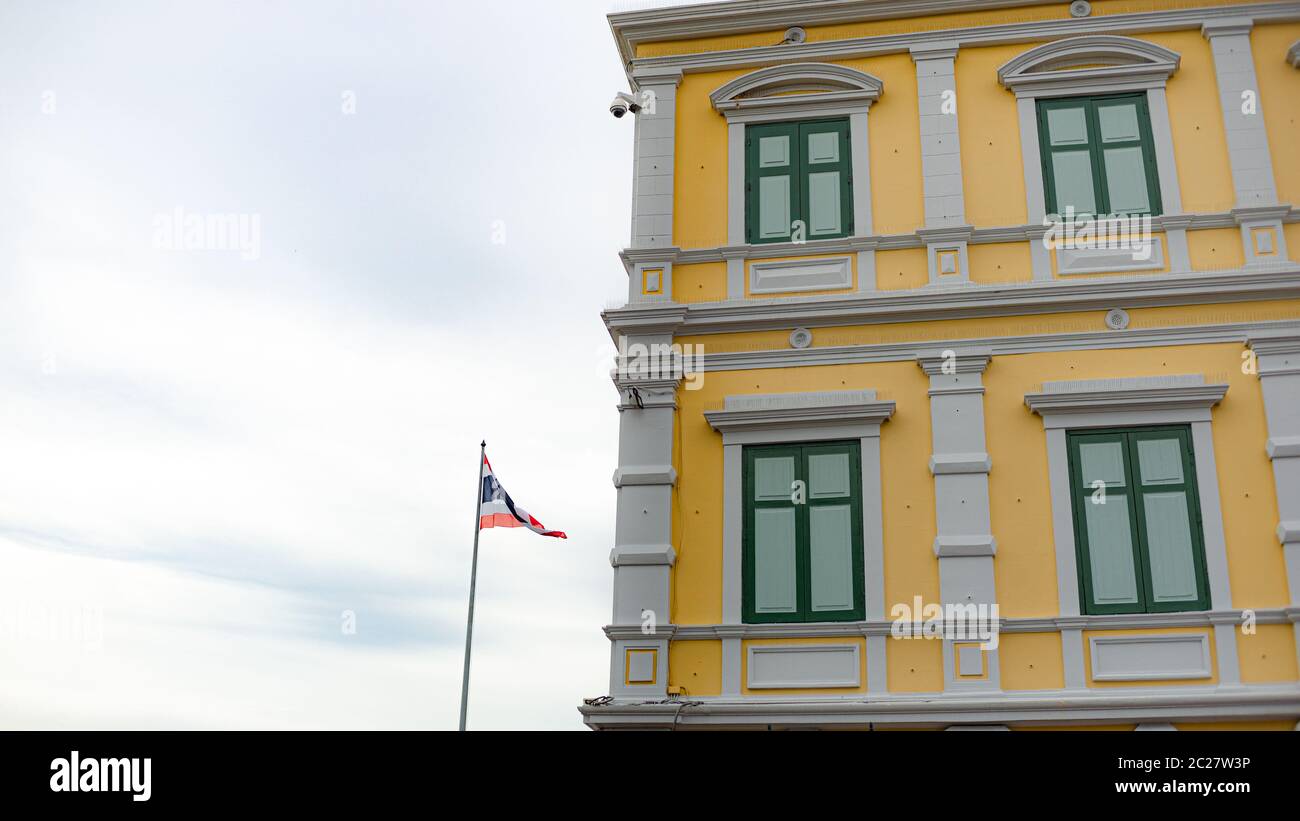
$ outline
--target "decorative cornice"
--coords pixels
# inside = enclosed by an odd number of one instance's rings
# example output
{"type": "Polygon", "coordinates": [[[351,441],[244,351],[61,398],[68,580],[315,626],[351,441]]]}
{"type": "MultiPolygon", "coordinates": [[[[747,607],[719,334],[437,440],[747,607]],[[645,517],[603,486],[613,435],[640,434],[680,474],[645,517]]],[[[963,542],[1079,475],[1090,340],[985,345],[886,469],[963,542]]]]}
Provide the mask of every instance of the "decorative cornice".
{"type": "MultiPolygon", "coordinates": [[[[688,17],[705,6],[690,6],[627,13],[631,15],[657,15],[656,23],[633,30],[626,15],[611,15],[611,23],[625,63],[637,69],[646,66],[672,66],[688,72],[724,70],[802,61],[831,61],[907,52],[914,46],[951,40],[963,47],[1035,42],[1089,34],[1128,34],[1199,29],[1208,21],[1248,15],[1258,23],[1300,20],[1300,10],[1294,2],[1267,2],[1218,7],[1199,7],[1025,22],[1015,22],[963,28],[929,30],[796,44],[784,43],[756,47],[633,59],[634,43],[782,29],[796,19],[803,25],[810,25],[819,7],[839,6],[840,21],[858,21],[907,16],[925,12],[910,8],[910,3],[869,3],[831,0],[823,3],[781,2],[774,5],[784,7],[777,19],[765,25],[752,25],[743,13],[744,3],[708,4],[718,10],[714,20],[688,17]]],[[[1032,1],[1019,3],[972,1],[963,5],[963,11],[986,7],[1041,4],[1032,1]]],[[[952,11],[951,3],[935,0],[930,10],[952,11]]]]}
{"type": "Polygon", "coordinates": [[[1192,374],[1166,377],[1146,377],[1045,383],[1043,392],[1026,394],[1023,401],[1031,410],[1044,417],[1058,413],[1114,413],[1120,411],[1161,411],[1208,408],[1220,402],[1228,389],[1228,384],[1204,384],[1203,376],[1192,374]]]}
{"type": "Polygon", "coordinates": [[[608,310],[602,313],[608,327],[612,329],[607,318],[614,312],[626,320],[619,323],[618,332],[625,336],[656,336],[674,333],[683,324],[688,310],[687,306],[675,303],[651,303],[608,310]]]}
{"type": "Polygon", "coordinates": [[[1219,36],[1247,35],[1251,32],[1254,23],[1251,17],[1245,16],[1239,16],[1207,21],[1203,24],[1201,30],[1204,37],[1209,38],[1219,36]]]}
{"type": "MultiPolygon", "coordinates": [[[[769,30],[776,32],[791,25],[810,26],[947,13],[954,10],[950,0],[879,0],[870,4],[855,0],[733,0],[729,2],[718,2],[610,13],[607,18],[625,64],[632,62],[636,45],[640,43],[746,33],[769,30]]],[[[1053,0],[965,0],[962,11],[1044,5],[1053,0]]]]}
{"type": "Polygon", "coordinates": [[[868,106],[879,97],[883,89],[883,82],[874,76],[845,66],[826,63],[797,63],[760,69],[730,81],[709,94],[713,108],[733,119],[733,115],[767,114],[776,113],[794,115],[814,108],[868,106]]]}
{"type": "MultiPolygon", "coordinates": [[[[678,247],[624,248],[619,255],[630,275],[636,263],[659,263],[692,264],[724,261],[731,258],[746,259],[789,258],[867,250],[893,250],[924,247],[928,242],[966,239],[971,244],[987,244],[1041,240],[1051,227],[1040,224],[969,228],[969,236],[963,235],[966,227],[929,229],[919,228],[916,232],[884,235],[866,235],[834,239],[752,245],[709,246],[684,249],[678,247]]],[[[1257,210],[1280,211],[1282,222],[1300,222],[1300,211],[1289,205],[1283,205],[1218,212],[1161,215],[1151,218],[1153,231],[1238,227],[1238,212],[1255,214],[1257,210]]]]}
{"type": "Polygon", "coordinates": [[[1230,212],[1234,221],[1238,225],[1254,222],[1264,221],[1283,220],[1290,216],[1291,206],[1287,204],[1277,204],[1275,205],[1251,206],[1242,206],[1234,208],[1230,212]]]}
{"type": "Polygon", "coordinates": [[[983,373],[987,368],[992,358],[992,353],[987,349],[950,348],[946,349],[930,351],[917,355],[916,362],[928,376],[949,375],[964,373],[983,373]]]}
{"type": "Polygon", "coordinates": [[[1300,355],[1300,329],[1289,329],[1282,329],[1261,331],[1250,334],[1246,343],[1257,356],[1282,355],[1300,355]]]}
{"type": "Polygon", "coordinates": [[[1102,724],[1141,721],[1218,721],[1256,717],[1284,717],[1290,720],[1300,713],[1300,691],[1293,683],[1248,685],[1237,688],[1180,686],[986,693],[874,693],[855,699],[780,698],[772,699],[736,696],[692,697],[688,701],[618,698],[578,707],[587,725],[598,728],[643,727],[674,728],[686,727],[800,725],[880,726],[885,724],[933,726],[958,723],[1001,724],[1030,723],[1102,724]]]}
{"type": "Polygon", "coordinates": [[[955,59],[960,48],[960,44],[954,41],[941,41],[939,42],[926,42],[911,46],[909,50],[914,62],[939,59],[948,60],[955,59]]]}
{"type": "Polygon", "coordinates": [[[1083,280],[964,286],[957,288],[932,288],[814,297],[776,298],[644,307],[634,305],[606,310],[602,315],[611,335],[655,333],[710,334],[794,328],[877,324],[1113,309],[1117,305],[1131,308],[1209,303],[1221,303],[1300,298],[1300,264],[1291,263],[1270,269],[1167,275],[1118,276],[1083,280]]]}
{"type": "Polygon", "coordinates": [[[868,391],[728,396],[724,410],[705,411],[704,416],[713,429],[721,433],[768,430],[796,426],[864,425],[878,425],[888,420],[894,413],[895,403],[891,401],[876,401],[874,392],[868,391]]]}
{"type": "Polygon", "coordinates": [[[1300,543],[1300,521],[1280,521],[1276,529],[1276,534],[1279,541],[1282,545],[1300,543]]]}
{"type": "MultiPolygon", "coordinates": [[[[1066,630],[1116,630],[1211,626],[1217,623],[1243,623],[1243,609],[1161,613],[1023,617],[998,619],[998,633],[1036,633],[1066,630]]],[[[840,638],[854,636],[890,636],[893,625],[891,620],[879,619],[866,621],[721,625],[715,624],[671,625],[658,624],[657,635],[668,635],[677,641],[708,640],[719,638],[765,639],[778,638],[840,638]]],[[[1300,608],[1258,608],[1252,610],[1257,624],[1284,624],[1300,620],[1300,608]]],[[[643,624],[635,624],[607,625],[602,629],[610,640],[640,638],[643,624]]]]}
{"type": "MultiPolygon", "coordinates": [[[[1282,320],[1262,323],[1232,323],[1137,329],[1117,331],[1102,328],[1097,331],[958,339],[950,340],[954,347],[987,347],[996,356],[1055,351],[1098,350],[1230,342],[1243,343],[1249,334],[1270,333],[1275,325],[1284,326],[1290,333],[1300,333],[1300,322],[1282,320]]],[[[801,350],[787,349],[706,353],[697,370],[701,372],[910,361],[915,359],[919,343],[928,348],[933,342],[906,342],[816,347],[801,350]]]]}
{"type": "Polygon", "coordinates": [[[611,565],[615,567],[626,566],[664,565],[671,566],[675,563],[676,553],[671,545],[617,545],[611,551],[609,559],[611,565]]]}
{"type": "Polygon", "coordinates": [[[671,486],[675,484],[677,477],[676,469],[669,465],[625,465],[616,469],[613,475],[613,483],[615,487],[662,485],[671,486]]]}
{"type": "Polygon", "coordinates": [[[935,454],[931,455],[928,464],[930,472],[934,475],[965,474],[988,474],[991,470],[991,457],[985,452],[974,452],[970,453],[957,453],[935,454]]]}
{"type": "Polygon", "coordinates": [[[996,555],[996,540],[992,535],[961,536],[940,535],[935,538],[933,545],[935,555],[940,558],[957,557],[979,557],[996,555]]]}
{"type": "Polygon", "coordinates": [[[998,69],[998,81],[1019,96],[1034,96],[1098,88],[1163,86],[1170,75],[1178,68],[1180,57],[1177,53],[1144,40],[1114,35],[1086,35],[1051,42],[1032,49],[1012,59],[998,69]]]}

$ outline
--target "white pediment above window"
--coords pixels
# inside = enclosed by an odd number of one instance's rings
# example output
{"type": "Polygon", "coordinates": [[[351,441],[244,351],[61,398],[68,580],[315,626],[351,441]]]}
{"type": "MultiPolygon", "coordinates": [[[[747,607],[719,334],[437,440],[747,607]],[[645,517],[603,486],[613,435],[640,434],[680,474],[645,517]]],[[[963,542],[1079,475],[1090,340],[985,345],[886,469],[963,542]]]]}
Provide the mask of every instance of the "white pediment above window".
{"type": "Polygon", "coordinates": [[[764,68],[739,77],[716,89],[710,96],[713,107],[733,121],[774,119],[848,113],[854,110],[864,111],[882,94],[883,82],[870,74],[840,65],[824,63],[795,63],[764,68]]]}
{"type": "Polygon", "coordinates": [[[1179,66],[1180,54],[1141,39],[1109,35],[1094,35],[1069,38],[1048,43],[1026,51],[1001,66],[998,71],[999,81],[1019,97],[1101,93],[1164,87],[1168,78],[1179,66]]]}

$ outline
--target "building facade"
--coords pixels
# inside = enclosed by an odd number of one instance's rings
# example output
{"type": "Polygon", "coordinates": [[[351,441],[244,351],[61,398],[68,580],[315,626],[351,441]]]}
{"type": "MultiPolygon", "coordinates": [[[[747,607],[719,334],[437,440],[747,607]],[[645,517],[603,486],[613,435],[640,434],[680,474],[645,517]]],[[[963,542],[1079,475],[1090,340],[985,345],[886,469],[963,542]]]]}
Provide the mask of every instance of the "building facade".
{"type": "Polygon", "coordinates": [[[968,0],[738,0],[613,14],[609,19],[632,86],[625,103],[635,131],[632,242],[621,255],[629,282],[628,304],[603,314],[621,353],[615,375],[620,429],[608,696],[579,707],[590,728],[1296,728],[1300,707],[1300,269],[1300,2],[968,0]]]}

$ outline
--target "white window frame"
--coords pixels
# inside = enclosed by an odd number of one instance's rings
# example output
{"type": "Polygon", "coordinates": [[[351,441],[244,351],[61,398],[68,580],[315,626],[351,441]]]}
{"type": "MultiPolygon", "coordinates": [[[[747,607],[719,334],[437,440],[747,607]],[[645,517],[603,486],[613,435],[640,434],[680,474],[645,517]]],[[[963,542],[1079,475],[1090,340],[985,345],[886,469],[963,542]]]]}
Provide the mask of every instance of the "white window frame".
{"type": "MultiPolygon", "coordinates": [[[[744,297],[745,252],[754,247],[745,242],[745,129],[747,124],[794,121],[845,116],[849,121],[850,161],[853,178],[853,236],[829,241],[842,244],[848,240],[872,235],[871,192],[869,164],[868,109],[883,91],[883,82],[874,76],[845,66],[827,63],[794,63],[759,69],[728,82],[710,94],[712,107],[726,118],[728,125],[728,229],[727,234],[728,294],[731,299],[744,297]]],[[[870,251],[859,254],[859,290],[874,290],[874,257],[864,260],[861,255],[870,251]],[[872,282],[863,285],[869,268],[872,282]]],[[[772,243],[761,246],[768,255],[785,248],[787,243],[772,243]]],[[[816,242],[788,245],[795,250],[816,246],[816,242]]]]}
{"type": "Polygon", "coordinates": [[[747,445],[772,444],[800,444],[822,441],[859,440],[861,451],[864,569],[867,576],[866,595],[866,620],[884,619],[883,584],[883,542],[879,440],[881,424],[894,414],[895,402],[876,400],[874,391],[837,392],[726,396],[724,410],[704,412],[709,425],[723,436],[724,455],[723,623],[742,624],[741,573],[743,511],[742,448],[747,445]]]}
{"type": "MultiPolygon", "coordinates": [[[[1025,394],[1024,400],[1029,409],[1041,416],[1046,436],[1060,617],[1081,617],[1079,580],[1067,450],[1067,432],[1076,430],[1186,424],[1190,427],[1201,514],[1211,618],[1215,628],[1220,684],[1240,682],[1233,618],[1216,619],[1214,612],[1231,609],[1232,601],[1212,428],[1212,408],[1222,400],[1228,389],[1228,384],[1207,384],[1203,374],[1179,375],[1053,382],[1044,383],[1042,392],[1025,394]]],[[[1077,630],[1066,627],[1062,630],[1067,674],[1072,665],[1081,677],[1082,649],[1077,630]]]]}
{"type": "MultiPolygon", "coordinates": [[[[821,441],[856,440],[860,443],[865,621],[883,621],[886,617],[884,594],[884,561],[880,426],[895,413],[895,402],[877,400],[874,390],[727,396],[722,410],[704,412],[707,423],[723,436],[724,474],[722,621],[725,626],[743,626],[742,597],[742,541],[744,510],[742,449],[746,445],[773,444],[798,444],[821,441]]],[[[883,692],[887,689],[884,636],[868,636],[867,643],[869,689],[883,692]]],[[[739,684],[740,639],[723,637],[723,693],[739,684]]]]}
{"type": "MultiPolygon", "coordinates": [[[[1170,271],[1190,270],[1185,227],[1178,218],[1183,211],[1165,90],[1168,78],[1179,66],[1180,54],[1140,39],[1111,35],[1089,35],[1055,41],[1030,49],[1002,65],[998,71],[999,82],[1016,95],[1029,225],[1041,225],[1046,217],[1046,200],[1038,130],[1037,99],[1146,92],[1163,214],[1158,218],[1166,230],[1170,271]]],[[[1050,264],[1040,242],[1033,240],[1033,252],[1040,255],[1034,266],[1034,279],[1051,279],[1050,264]]]]}

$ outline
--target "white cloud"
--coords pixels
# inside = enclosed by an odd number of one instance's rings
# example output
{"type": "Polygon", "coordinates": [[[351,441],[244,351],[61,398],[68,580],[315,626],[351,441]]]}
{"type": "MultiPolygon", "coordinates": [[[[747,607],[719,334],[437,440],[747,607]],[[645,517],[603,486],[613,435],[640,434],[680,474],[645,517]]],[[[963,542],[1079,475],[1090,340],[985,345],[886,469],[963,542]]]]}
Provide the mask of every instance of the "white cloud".
{"type": "Polygon", "coordinates": [[[601,98],[624,83],[599,3],[559,12],[523,3],[459,11],[455,21],[424,4],[379,14],[262,4],[208,10],[157,5],[98,12],[92,27],[44,16],[39,6],[0,12],[0,294],[0,567],[0,600],[10,603],[0,654],[15,673],[0,692],[0,727],[453,727],[458,707],[476,451],[481,436],[507,489],[546,524],[570,532],[567,542],[502,529],[484,532],[481,549],[471,726],[578,728],[577,704],[606,690],[608,644],[598,628],[608,620],[617,418],[599,309],[626,286],[614,251],[626,237],[630,128],[609,118],[601,98]],[[258,213],[263,254],[253,263],[226,251],[163,251],[150,246],[152,217],[178,205],[191,212],[258,213]],[[16,613],[83,613],[103,612],[102,648],[22,633],[16,613]],[[239,26],[241,49],[224,49],[230,21],[265,14],[260,26],[239,26]],[[337,109],[340,88],[357,88],[359,112],[347,120],[337,109]],[[39,112],[43,88],[58,89],[58,113],[39,112]],[[507,243],[491,243],[492,220],[506,221],[507,243]],[[341,632],[342,611],[356,612],[356,635],[341,632]],[[567,43],[539,58],[538,38],[567,43]]]}

